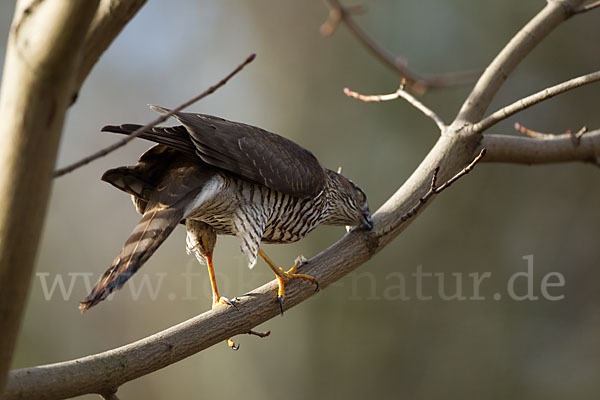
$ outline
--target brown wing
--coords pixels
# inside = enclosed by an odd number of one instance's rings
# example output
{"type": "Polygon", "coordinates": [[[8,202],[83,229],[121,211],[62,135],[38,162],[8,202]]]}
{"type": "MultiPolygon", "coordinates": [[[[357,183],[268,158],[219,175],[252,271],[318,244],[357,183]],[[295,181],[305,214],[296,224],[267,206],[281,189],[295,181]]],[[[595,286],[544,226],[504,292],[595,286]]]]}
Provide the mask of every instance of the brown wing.
{"type": "Polygon", "coordinates": [[[134,203],[138,212],[143,214],[151,194],[155,189],[165,172],[176,157],[181,155],[179,152],[167,146],[159,144],[151,148],[144,153],[140,157],[136,165],[119,167],[107,170],[101,177],[102,180],[131,195],[134,203]]]}
{"type": "MultiPolygon", "coordinates": [[[[260,128],[203,114],[175,113],[173,116],[182,123],[183,127],[157,128],[145,133],[141,137],[172,147],[189,154],[190,145],[194,147],[198,157],[206,163],[252,182],[257,183],[278,191],[299,197],[314,197],[326,187],[326,174],[316,158],[311,152],[288,139],[260,128]],[[184,135],[182,128],[187,131],[187,139],[184,135]]],[[[118,133],[131,133],[137,125],[109,126],[102,129],[118,133]]],[[[155,106],[150,106],[156,111],[164,114],[170,110],[155,106]]]]}
{"type": "Polygon", "coordinates": [[[113,291],[121,288],[130,277],[143,265],[164,241],[183,218],[185,210],[215,173],[214,170],[208,170],[195,165],[189,166],[189,157],[178,154],[178,158],[166,166],[148,199],[143,211],[143,216],[125,243],[120,253],[100,279],[89,294],[80,304],[80,310],[86,311],[103,300],[113,291]]]}

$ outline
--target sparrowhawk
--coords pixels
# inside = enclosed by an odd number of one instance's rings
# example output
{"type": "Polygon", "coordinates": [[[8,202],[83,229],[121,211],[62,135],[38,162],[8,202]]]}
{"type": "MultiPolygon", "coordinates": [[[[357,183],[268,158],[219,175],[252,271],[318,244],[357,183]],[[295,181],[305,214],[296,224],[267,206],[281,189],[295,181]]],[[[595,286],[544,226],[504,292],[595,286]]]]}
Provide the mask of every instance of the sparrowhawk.
{"type": "MultiPolygon", "coordinates": [[[[340,174],[323,167],[311,152],[288,139],[260,128],[203,114],[177,112],[172,115],[183,125],[168,127],[154,127],[139,136],[157,144],[142,155],[136,165],[111,169],[105,172],[101,179],[131,195],[137,211],[143,215],[119,254],[88,295],[80,304],[80,310],[86,311],[104,299],[113,291],[120,288],[148,259],[179,223],[184,223],[187,230],[187,251],[195,254],[200,262],[206,261],[212,286],[213,308],[224,303],[233,304],[219,295],[214,274],[212,255],[217,235],[235,235],[241,242],[241,250],[248,258],[251,269],[260,254],[274,272],[279,282],[278,296],[282,312],[286,283],[293,279],[303,279],[318,284],[312,276],[296,273],[299,262],[287,272],[277,268],[260,248],[261,243],[291,243],[299,240],[320,224],[360,226],[371,229],[372,223],[365,193],[352,181],[340,174]]],[[[133,123],[119,126],[106,126],[101,130],[128,135],[142,127],[133,123]]],[[[164,115],[170,110],[156,106],[150,108],[164,115]]]]}

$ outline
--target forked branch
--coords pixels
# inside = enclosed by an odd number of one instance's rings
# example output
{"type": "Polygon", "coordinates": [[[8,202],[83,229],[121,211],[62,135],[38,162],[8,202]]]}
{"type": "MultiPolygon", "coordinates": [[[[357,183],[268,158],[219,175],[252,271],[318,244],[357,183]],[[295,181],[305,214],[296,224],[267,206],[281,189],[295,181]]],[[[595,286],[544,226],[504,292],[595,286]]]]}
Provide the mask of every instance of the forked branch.
{"type": "Polygon", "coordinates": [[[358,99],[364,102],[378,102],[394,100],[400,98],[402,98],[419,110],[426,116],[433,120],[442,133],[445,130],[446,126],[441,118],[433,111],[405,90],[405,82],[404,78],[402,83],[397,91],[393,93],[384,95],[364,95],[346,88],[344,89],[344,93],[348,96],[358,99]]]}

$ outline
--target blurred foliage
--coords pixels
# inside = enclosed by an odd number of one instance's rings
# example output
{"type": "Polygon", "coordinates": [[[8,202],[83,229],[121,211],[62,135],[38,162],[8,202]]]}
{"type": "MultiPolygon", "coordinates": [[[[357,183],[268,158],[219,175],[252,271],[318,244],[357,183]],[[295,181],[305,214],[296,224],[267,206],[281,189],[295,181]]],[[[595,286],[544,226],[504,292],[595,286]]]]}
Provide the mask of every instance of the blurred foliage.
{"type": "MultiPolygon", "coordinates": [[[[600,300],[598,239],[600,232],[598,169],[587,164],[573,163],[549,166],[482,165],[440,197],[398,239],[365,265],[327,290],[260,328],[272,330],[270,338],[237,337],[241,350],[232,353],[224,343],[162,370],[122,386],[121,398],[279,398],[467,398],[586,399],[600,390],[600,318],[596,308],[600,300]],[[451,294],[454,274],[462,274],[465,295],[472,295],[468,274],[490,272],[493,276],[482,284],[483,301],[443,301],[437,293],[437,280],[428,279],[422,291],[434,295],[432,301],[417,301],[412,275],[420,265],[424,272],[443,272],[451,294]],[[493,293],[506,293],[507,282],[512,274],[526,270],[526,255],[534,255],[534,284],[538,301],[493,300],[493,293]],[[548,272],[561,272],[566,285],[550,292],[565,295],[562,301],[548,301],[540,297],[540,281],[548,272]],[[408,300],[391,299],[389,293],[399,272],[406,278],[408,300]]],[[[58,164],[62,166],[116,140],[98,130],[103,124],[148,122],[153,116],[146,103],[175,106],[217,81],[253,51],[258,59],[223,88],[191,109],[253,124],[286,136],[311,149],[330,169],[339,166],[368,193],[372,210],[377,209],[412,172],[439,135],[434,124],[405,103],[366,104],[344,97],[344,86],[366,93],[394,92],[399,79],[369,55],[341,25],[331,38],[320,38],[319,27],[328,14],[324,2],[256,0],[251,2],[178,0],[173,2],[150,1],[117,39],[92,72],[67,118],[58,164]]],[[[14,362],[15,368],[66,360],[119,346],[163,329],[211,308],[205,269],[184,253],[184,230],[179,228],[133,280],[139,286],[145,273],[154,284],[165,276],[155,301],[145,290],[136,302],[127,287],[86,315],[79,315],[77,305],[87,292],[79,276],[67,301],[57,293],[46,302],[40,277],[34,280],[14,362]],[[186,299],[185,268],[200,274],[191,285],[196,300],[186,299]]],[[[405,57],[419,72],[445,72],[484,67],[520,27],[545,5],[545,1],[371,1],[365,1],[368,12],[356,20],[386,48],[405,57]]],[[[128,198],[98,179],[106,168],[133,163],[149,144],[141,140],[55,182],[36,271],[46,275],[50,283],[58,273],[69,283],[69,273],[93,273],[92,281],[111,263],[138,218],[128,198]]],[[[554,32],[517,68],[493,103],[491,111],[518,98],[561,81],[599,69],[600,10],[573,18],[554,32]]],[[[599,128],[598,85],[588,86],[543,103],[495,127],[494,132],[510,134],[515,121],[536,130],[558,132],[582,127],[599,128]]],[[[262,263],[249,272],[234,238],[219,238],[215,259],[221,291],[229,297],[240,295],[273,278],[262,263]]],[[[266,247],[272,258],[288,264],[300,253],[311,257],[342,236],[343,229],[321,228],[295,245],[266,247]]],[[[421,99],[449,122],[468,93],[469,86],[429,92],[421,99]]],[[[0,2],[0,33],[7,38],[14,3],[0,2]]],[[[519,281],[517,292],[526,291],[524,280],[519,281]]]]}

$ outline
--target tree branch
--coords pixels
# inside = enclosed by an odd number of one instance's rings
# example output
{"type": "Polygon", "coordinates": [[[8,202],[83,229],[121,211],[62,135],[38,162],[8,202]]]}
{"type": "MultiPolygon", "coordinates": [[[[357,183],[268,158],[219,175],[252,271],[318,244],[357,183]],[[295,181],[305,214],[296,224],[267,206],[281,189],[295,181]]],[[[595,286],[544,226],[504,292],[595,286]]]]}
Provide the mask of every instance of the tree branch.
{"type": "Polygon", "coordinates": [[[544,9],[525,25],[500,52],[486,69],[464,103],[456,119],[456,124],[474,123],[481,119],[498,90],[520,62],[551,32],[559,25],[573,15],[575,9],[582,4],[585,0],[549,0],[544,9]]]}
{"type": "Polygon", "coordinates": [[[600,80],[600,71],[578,77],[545,89],[536,93],[521,99],[493,113],[489,116],[477,123],[473,125],[472,130],[476,132],[482,132],[499,122],[531,106],[565,92],[600,80]]]}
{"type": "Polygon", "coordinates": [[[491,134],[482,135],[481,147],[487,148],[487,154],[483,161],[525,164],[538,164],[577,161],[589,162],[600,165],[600,130],[586,132],[580,137],[578,145],[574,141],[572,135],[567,133],[544,138],[536,138],[491,134]]]}
{"type": "Polygon", "coordinates": [[[0,93],[0,127],[3,144],[0,148],[0,243],[0,324],[2,331],[0,338],[0,391],[3,386],[10,363],[29,285],[44,219],[51,183],[51,172],[55,162],[65,112],[70,102],[76,74],[81,63],[84,38],[98,5],[98,0],[80,1],[45,0],[20,0],[17,5],[9,37],[0,93]]]}
{"type": "Polygon", "coordinates": [[[446,128],[446,126],[441,118],[433,111],[405,90],[404,89],[404,79],[403,82],[397,91],[391,94],[383,95],[364,95],[346,88],[345,87],[344,92],[347,96],[355,98],[365,102],[377,102],[394,100],[401,97],[420,111],[426,116],[433,120],[442,133],[446,128]]]}
{"type": "MultiPolygon", "coordinates": [[[[11,371],[3,399],[31,398],[41,399],[57,399],[89,393],[101,393],[112,390],[124,383],[174,363],[235,335],[247,333],[256,326],[279,315],[279,304],[277,298],[277,281],[273,280],[253,291],[236,299],[236,308],[217,308],[158,333],[125,346],[102,353],[60,363],[11,371]]],[[[408,181],[373,216],[375,227],[372,231],[352,230],[339,241],[301,266],[299,272],[308,274],[316,278],[323,289],[340,279],[372,257],[402,231],[414,218],[397,225],[397,220],[402,216],[429,191],[431,184],[431,171],[440,166],[440,180],[447,180],[473,160],[474,155],[455,150],[466,148],[443,135],[408,181]],[[449,154],[461,154],[467,158],[445,156],[449,154]],[[388,228],[393,223],[393,229],[388,228]]],[[[285,309],[289,309],[315,294],[314,287],[303,282],[293,281],[286,285],[285,309]]],[[[415,215],[426,209],[425,203],[415,215]]]]}

